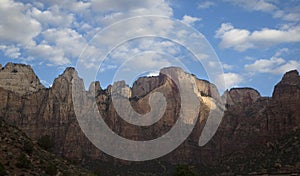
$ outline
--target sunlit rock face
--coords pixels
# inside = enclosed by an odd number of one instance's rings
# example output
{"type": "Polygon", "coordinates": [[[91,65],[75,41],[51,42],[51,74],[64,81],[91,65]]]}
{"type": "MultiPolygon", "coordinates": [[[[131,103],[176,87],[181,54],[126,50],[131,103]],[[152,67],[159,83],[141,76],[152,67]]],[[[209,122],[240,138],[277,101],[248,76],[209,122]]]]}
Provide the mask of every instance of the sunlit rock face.
{"type": "MultiPolygon", "coordinates": [[[[193,92],[200,103],[197,115],[197,121],[193,131],[186,141],[171,153],[160,159],[172,163],[215,163],[220,157],[235,151],[242,151],[247,145],[258,145],[275,139],[299,127],[300,108],[300,91],[299,76],[297,71],[288,72],[276,86],[272,97],[261,97],[256,90],[249,88],[235,88],[228,91],[221,97],[215,85],[205,80],[201,80],[179,68],[173,67],[161,69],[159,76],[138,78],[131,88],[122,81],[115,84],[119,89],[114,90],[112,85],[105,89],[101,88],[99,82],[92,82],[87,92],[81,79],[74,68],[67,68],[64,73],[55,80],[52,87],[47,89],[40,84],[38,79],[29,66],[17,64],[9,64],[0,70],[0,117],[22,129],[26,134],[34,139],[38,139],[40,136],[48,134],[55,140],[55,153],[70,159],[83,161],[99,159],[103,161],[124,162],[106,155],[94,146],[86,137],[79,126],[74,110],[74,106],[80,106],[88,109],[92,98],[96,101],[100,114],[110,128],[117,134],[132,140],[149,140],[157,138],[168,132],[176,122],[180,114],[181,104],[180,90],[176,84],[178,80],[191,82],[193,92]],[[123,120],[117,112],[112,101],[112,95],[116,94],[129,100],[131,106],[137,113],[144,114],[150,111],[149,98],[156,92],[162,93],[167,103],[165,111],[162,116],[155,124],[143,127],[135,126],[123,120]],[[219,110],[226,106],[225,114],[216,134],[204,147],[199,147],[198,142],[209,115],[214,110],[219,110]],[[76,91],[82,93],[80,104],[73,105],[72,94],[72,87],[77,85],[76,91]],[[13,84],[8,84],[7,78],[13,80],[13,84]],[[18,72],[14,73],[15,68],[18,72]]],[[[191,125],[191,120],[185,122],[191,125]]],[[[121,109],[126,110],[125,104],[121,109]]],[[[156,106],[161,105],[157,102],[156,106]]]]}
{"type": "Polygon", "coordinates": [[[39,90],[44,88],[44,87],[40,82],[40,81],[30,66],[28,65],[19,64],[7,63],[3,69],[1,64],[0,71],[0,87],[4,88],[5,89],[10,90],[17,93],[21,95],[28,94],[33,92],[37,92],[39,90]]]}

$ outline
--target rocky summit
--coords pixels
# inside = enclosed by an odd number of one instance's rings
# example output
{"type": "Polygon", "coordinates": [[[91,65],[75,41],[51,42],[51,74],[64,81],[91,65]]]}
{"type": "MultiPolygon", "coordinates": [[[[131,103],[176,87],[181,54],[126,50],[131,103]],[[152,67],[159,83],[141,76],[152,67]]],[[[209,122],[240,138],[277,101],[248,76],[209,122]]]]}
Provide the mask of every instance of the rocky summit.
{"type": "MultiPolygon", "coordinates": [[[[279,146],[285,148],[294,148],[279,144],[285,136],[290,135],[292,140],[300,126],[300,76],[296,70],[287,72],[275,87],[272,97],[262,97],[257,90],[250,88],[233,88],[220,95],[215,85],[205,80],[201,80],[179,68],[173,67],[163,68],[158,76],[140,78],[134,82],[132,88],[122,81],[113,84],[105,89],[101,87],[99,82],[92,82],[87,92],[83,82],[74,68],[68,68],[54,80],[51,88],[45,88],[29,66],[9,63],[0,70],[0,118],[6,122],[19,128],[35,141],[48,135],[53,142],[53,152],[57,155],[68,159],[94,171],[100,169],[103,175],[167,175],[172,174],[176,166],[188,164],[195,173],[212,175],[217,173],[226,175],[257,173],[257,174],[300,173],[300,158],[283,160],[274,156],[274,160],[279,160],[268,165],[263,163],[269,161],[260,158],[261,167],[250,165],[248,169],[245,162],[250,160],[255,163],[258,157],[249,156],[249,152],[254,155],[271,156],[267,146],[279,146]],[[158,159],[142,162],[130,162],[114,158],[101,151],[91,143],[82,131],[77,120],[74,107],[79,106],[89,110],[92,98],[96,101],[97,107],[104,121],[117,134],[132,140],[149,140],[157,138],[168,132],[174,126],[180,115],[181,103],[185,99],[180,95],[185,95],[178,86],[179,81],[186,81],[190,83],[196,99],[200,104],[198,112],[190,112],[197,115],[196,125],[190,135],[180,146],[170,153],[158,159]],[[128,100],[130,104],[121,104],[119,108],[125,112],[130,106],[138,113],[144,114],[150,111],[149,98],[157,92],[163,94],[166,100],[165,111],[156,123],[146,126],[137,126],[129,123],[121,118],[113,103],[114,94],[120,100],[128,100]],[[219,127],[211,140],[201,148],[198,144],[200,136],[204,133],[206,123],[211,123],[210,113],[224,111],[224,115],[219,127]],[[79,104],[73,104],[72,91],[79,92],[81,97],[79,104]]],[[[285,157],[291,157],[293,151],[289,152],[285,157]]],[[[160,108],[158,103],[155,107],[160,108]]]]}

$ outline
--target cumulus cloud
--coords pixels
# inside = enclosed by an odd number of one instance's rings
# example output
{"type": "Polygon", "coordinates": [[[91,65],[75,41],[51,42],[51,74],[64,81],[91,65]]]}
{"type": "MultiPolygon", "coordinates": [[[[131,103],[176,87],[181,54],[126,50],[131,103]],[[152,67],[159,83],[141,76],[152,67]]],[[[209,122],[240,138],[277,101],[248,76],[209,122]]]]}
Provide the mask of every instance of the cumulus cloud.
{"type": "Polygon", "coordinates": [[[1,49],[4,53],[4,55],[12,59],[16,59],[17,58],[21,55],[20,50],[19,48],[13,45],[0,45],[0,51],[1,49]]]}
{"type": "Polygon", "coordinates": [[[292,60],[294,59],[289,60],[285,59],[282,57],[284,54],[289,52],[289,49],[287,48],[281,48],[269,59],[258,59],[254,61],[254,62],[250,64],[247,64],[243,67],[248,71],[249,71],[253,73],[265,73],[278,74],[282,74],[288,71],[295,69],[300,69],[300,61],[298,60],[292,60]]]}
{"type": "Polygon", "coordinates": [[[293,10],[292,8],[284,9],[280,9],[277,5],[276,1],[264,0],[253,0],[249,1],[241,0],[225,0],[223,1],[228,2],[241,7],[249,11],[259,11],[271,14],[274,18],[279,18],[283,20],[289,21],[293,21],[295,22],[300,21],[300,10],[293,10]]]}
{"type": "Polygon", "coordinates": [[[256,31],[252,32],[246,29],[235,28],[232,24],[228,23],[223,23],[220,28],[216,32],[215,37],[221,39],[219,46],[222,48],[232,48],[238,51],[244,51],[250,48],[261,47],[268,47],[274,45],[283,43],[287,43],[300,42],[300,26],[292,26],[287,29],[270,29],[266,28],[256,31]]]}
{"type": "Polygon", "coordinates": [[[173,10],[165,0],[146,0],[142,1],[138,0],[122,0],[124,1],[114,0],[109,1],[101,0],[92,0],[91,3],[91,7],[93,11],[97,14],[100,14],[100,17],[94,17],[95,21],[107,25],[111,24],[119,20],[128,18],[136,16],[151,15],[158,15],[170,17],[173,15],[173,10]]]}
{"type": "MultiPolygon", "coordinates": [[[[225,85],[224,90],[227,89],[238,86],[242,81],[243,83],[243,79],[241,75],[240,77],[240,74],[229,72],[228,73],[224,73],[218,76],[218,78],[216,80],[216,84],[219,85],[225,85]]],[[[222,89],[221,91],[223,91],[222,89]]]]}
{"type": "Polygon", "coordinates": [[[197,7],[200,9],[206,9],[216,5],[214,2],[210,1],[203,1],[205,2],[200,2],[197,7]]]}
{"type": "Polygon", "coordinates": [[[64,51],[65,55],[71,58],[79,56],[82,50],[85,46],[87,42],[86,41],[81,34],[72,29],[66,28],[64,29],[48,29],[42,33],[43,36],[45,41],[49,42],[47,43],[51,43],[55,46],[62,49],[64,51]]]}
{"type": "Polygon", "coordinates": [[[195,22],[200,21],[201,21],[201,18],[194,17],[186,15],[184,15],[181,21],[184,23],[189,25],[193,25],[195,22]]]}
{"type": "Polygon", "coordinates": [[[250,11],[256,11],[271,12],[277,9],[276,5],[273,4],[265,0],[253,0],[249,1],[239,0],[225,0],[225,2],[229,2],[244,8],[250,11]]]}
{"type": "Polygon", "coordinates": [[[41,44],[31,48],[30,49],[28,52],[29,55],[27,59],[30,60],[35,60],[40,59],[40,60],[44,59],[49,61],[48,65],[62,65],[69,64],[70,62],[70,61],[66,56],[65,58],[64,51],[60,48],[45,44],[41,44]]]}
{"type": "Polygon", "coordinates": [[[278,57],[284,54],[285,53],[286,53],[290,50],[287,48],[282,48],[277,51],[276,52],[274,56],[277,57],[278,57]]]}
{"type": "Polygon", "coordinates": [[[222,67],[227,70],[232,70],[234,66],[233,65],[225,64],[227,63],[222,63],[222,67]]]}
{"type": "Polygon", "coordinates": [[[252,72],[257,73],[267,73],[278,74],[282,74],[288,71],[295,69],[300,69],[300,62],[296,60],[291,60],[287,61],[284,59],[282,58],[272,57],[269,59],[260,59],[255,61],[254,63],[245,65],[245,69],[252,72]]]}
{"type": "Polygon", "coordinates": [[[158,76],[159,75],[159,71],[151,71],[153,72],[149,72],[147,75],[147,77],[158,76]]]}
{"type": "Polygon", "coordinates": [[[0,15],[2,18],[0,20],[0,37],[1,43],[18,44],[25,45],[29,43],[34,43],[33,38],[38,35],[41,31],[41,24],[36,20],[29,15],[25,13],[30,10],[30,7],[21,3],[15,2],[11,0],[3,0],[4,1],[1,1],[0,11],[0,15]]]}
{"type": "MultiPolygon", "coordinates": [[[[117,21],[135,16],[150,15],[159,15],[169,17],[173,16],[173,10],[165,0],[148,0],[144,1],[136,0],[128,0],[120,1],[116,0],[108,1],[97,0],[79,1],[57,0],[46,0],[42,1],[34,0],[2,0],[0,8],[0,15],[8,18],[0,18],[0,51],[7,57],[30,61],[39,60],[39,62],[45,62],[49,65],[62,65],[69,64],[77,59],[82,51],[87,46],[90,39],[98,32],[105,27],[117,21]]],[[[120,27],[119,31],[115,31],[109,35],[102,37],[104,43],[109,44],[113,38],[117,38],[121,35],[124,35],[124,29],[132,33],[138,30],[141,35],[149,30],[167,31],[171,24],[166,24],[158,22],[147,26],[148,21],[137,20],[129,26],[124,26],[120,27]],[[145,24],[143,29],[135,29],[136,23],[141,23],[145,24]]],[[[95,45],[86,49],[89,56],[94,56],[101,51],[95,45]]],[[[176,53],[175,49],[165,44],[165,48],[176,53]]],[[[93,65],[92,61],[85,66],[93,65]]],[[[188,22],[192,23],[193,18],[188,22]]]]}
{"type": "Polygon", "coordinates": [[[175,61],[171,58],[166,57],[164,54],[155,52],[139,52],[139,53],[133,56],[124,62],[118,68],[117,72],[114,76],[114,81],[119,80],[125,80],[127,84],[131,84],[136,78],[142,74],[145,74],[149,76],[154,76],[161,68],[166,67],[173,65],[174,66],[175,65],[180,66],[178,63],[174,62],[175,61]]]}
{"type": "Polygon", "coordinates": [[[42,11],[37,8],[33,7],[31,11],[31,13],[32,17],[39,21],[41,23],[46,27],[58,27],[62,28],[70,26],[73,21],[74,21],[74,17],[73,14],[69,13],[61,12],[58,6],[53,6],[46,10],[42,11]]]}

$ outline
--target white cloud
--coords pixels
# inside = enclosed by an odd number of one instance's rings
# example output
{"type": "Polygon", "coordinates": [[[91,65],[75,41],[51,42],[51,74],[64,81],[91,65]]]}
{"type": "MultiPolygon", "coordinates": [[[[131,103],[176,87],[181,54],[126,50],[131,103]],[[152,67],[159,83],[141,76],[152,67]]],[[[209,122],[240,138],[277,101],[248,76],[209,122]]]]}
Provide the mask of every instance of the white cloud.
{"type": "MultiPolygon", "coordinates": [[[[34,0],[20,0],[20,2],[16,2],[12,0],[2,0],[0,8],[0,16],[5,17],[0,19],[0,49],[5,56],[21,60],[32,61],[39,60],[39,62],[44,62],[51,65],[59,65],[70,64],[73,60],[77,59],[90,40],[101,29],[120,20],[136,16],[151,15],[155,15],[169,17],[173,16],[173,11],[166,0],[148,0],[144,1],[136,0],[125,0],[121,1],[117,0],[108,1],[102,0],[80,1],[56,0],[46,0],[42,1],[34,0]]],[[[142,36],[150,31],[156,30],[158,34],[169,31],[172,26],[170,23],[164,23],[158,20],[150,23],[141,19],[137,19],[129,25],[123,26],[113,32],[101,37],[103,44],[109,44],[124,35],[124,28],[129,33],[135,33],[142,36]],[[143,26],[137,30],[136,26],[143,26]]],[[[173,47],[167,42],[162,43],[158,42],[151,45],[151,49],[167,49],[169,53],[177,54],[176,47],[173,47]]],[[[89,46],[86,52],[88,56],[96,56],[101,50],[95,46],[89,46]]],[[[193,23],[196,18],[191,17],[187,19],[189,23],[193,23]]],[[[89,63],[85,63],[87,67],[94,66],[91,59],[89,63]]]]}
{"type": "Polygon", "coordinates": [[[24,3],[25,4],[31,4],[37,8],[42,9],[47,9],[56,6],[62,9],[73,12],[79,12],[83,13],[85,11],[91,6],[91,2],[87,1],[80,1],[62,0],[42,0],[44,1],[36,0],[17,0],[15,1],[20,1],[24,3]]]}
{"type": "Polygon", "coordinates": [[[70,60],[64,56],[64,52],[61,48],[57,48],[46,44],[40,44],[36,46],[31,48],[30,49],[28,52],[29,55],[27,59],[32,60],[32,59],[36,60],[37,59],[43,60],[47,60],[51,63],[47,65],[62,65],[69,64],[70,62],[70,60]]]}
{"type": "Polygon", "coordinates": [[[147,75],[147,77],[158,76],[159,75],[159,71],[151,71],[153,72],[149,72],[147,75]]]}
{"type": "Polygon", "coordinates": [[[277,9],[276,5],[273,4],[265,0],[253,0],[249,1],[241,0],[226,0],[224,1],[229,2],[244,8],[250,11],[256,11],[271,12],[277,9]]]}
{"type": "Polygon", "coordinates": [[[286,53],[290,50],[287,48],[282,48],[277,51],[276,52],[274,56],[277,57],[279,57],[285,53],[286,53]]]}
{"type": "Polygon", "coordinates": [[[117,65],[103,64],[100,69],[99,71],[102,72],[113,69],[116,69],[117,67],[117,65]]]}
{"type": "MultiPolygon", "coordinates": [[[[240,77],[240,74],[230,72],[228,73],[224,73],[218,76],[218,78],[216,80],[216,84],[219,85],[223,85],[225,83],[224,91],[226,89],[227,89],[238,86],[242,81],[243,83],[243,79],[241,75],[240,77]]],[[[223,91],[222,89],[221,91],[223,91]]]]}
{"type": "MultiPolygon", "coordinates": [[[[114,81],[119,80],[125,80],[127,84],[132,84],[132,83],[137,77],[143,73],[145,74],[150,72],[152,76],[156,74],[155,73],[159,72],[160,69],[164,67],[168,67],[172,65],[176,65],[176,61],[175,63],[172,59],[166,57],[166,56],[159,53],[153,52],[143,52],[135,55],[130,58],[124,62],[118,68],[117,73],[115,73],[114,81]]],[[[179,66],[178,63],[177,66],[179,66]]]]}
{"type": "Polygon", "coordinates": [[[33,38],[39,34],[41,30],[41,26],[39,22],[31,17],[31,16],[26,14],[26,13],[30,8],[30,6],[24,5],[25,4],[15,2],[11,0],[3,0],[1,1],[0,10],[0,39],[1,43],[15,43],[23,45],[27,45],[29,43],[34,43],[33,38]]]}
{"type": "Polygon", "coordinates": [[[260,59],[255,61],[254,63],[245,65],[245,69],[252,72],[259,73],[267,73],[278,74],[282,74],[288,71],[295,69],[300,69],[300,62],[296,60],[292,60],[286,61],[286,60],[282,58],[278,58],[274,56],[269,59],[260,59]]]}
{"type": "Polygon", "coordinates": [[[225,2],[229,2],[233,4],[241,7],[249,11],[259,11],[271,14],[274,18],[279,18],[288,21],[294,21],[296,22],[300,20],[300,11],[298,10],[294,11],[290,9],[292,8],[282,9],[280,9],[277,5],[276,1],[266,0],[248,0],[250,1],[242,0],[224,0],[225,2]]]}
{"type": "Polygon", "coordinates": [[[108,25],[113,23],[119,20],[128,18],[136,16],[153,15],[158,15],[170,17],[173,15],[173,10],[165,0],[142,0],[144,1],[136,0],[121,0],[123,1],[116,0],[112,0],[108,1],[104,0],[92,0],[91,3],[91,7],[93,11],[94,12],[98,14],[103,17],[94,17],[95,21],[99,22],[103,24],[108,25]]]}
{"type": "Polygon", "coordinates": [[[70,13],[61,12],[60,8],[57,6],[53,6],[48,9],[49,10],[42,11],[34,7],[32,8],[31,13],[32,17],[33,17],[41,23],[46,27],[53,27],[53,26],[62,28],[70,26],[73,21],[75,20],[73,15],[74,14],[70,13]]]}
{"type": "Polygon", "coordinates": [[[71,58],[78,57],[86,45],[87,43],[83,36],[74,30],[67,28],[63,29],[48,29],[42,33],[43,36],[45,40],[58,48],[62,49],[63,50],[65,55],[71,58]]]}
{"type": "Polygon", "coordinates": [[[249,71],[267,72],[271,72],[275,67],[277,67],[282,64],[285,63],[285,59],[273,57],[269,59],[262,59],[256,60],[253,64],[249,64],[245,65],[245,69],[247,69],[249,71]]]}
{"type": "Polygon", "coordinates": [[[249,30],[243,29],[234,28],[234,26],[229,23],[223,23],[220,28],[216,32],[215,37],[222,39],[219,46],[222,48],[232,48],[238,51],[244,51],[250,48],[261,47],[268,47],[274,45],[283,43],[287,43],[300,42],[300,26],[292,26],[287,29],[271,29],[265,28],[261,30],[257,31],[250,32],[249,30]]]}
{"type": "Polygon", "coordinates": [[[199,3],[197,7],[200,9],[206,9],[216,5],[214,2],[210,1],[206,1],[199,3]]]}
{"type": "Polygon", "coordinates": [[[222,67],[227,70],[232,70],[233,69],[233,65],[229,65],[229,64],[222,63],[222,67]]]}
{"type": "Polygon", "coordinates": [[[201,18],[189,16],[188,15],[184,15],[181,21],[182,22],[188,25],[192,25],[196,22],[199,21],[201,21],[201,18]]]}
{"type": "Polygon", "coordinates": [[[10,58],[15,59],[19,57],[21,55],[20,50],[19,48],[13,45],[0,45],[0,51],[1,49],[4,53],[4,55],[10,58]]]}
{"type": "Polygon", "coordinates": [[[40,80],[41,83],[46,87],[52,87],[52,84],[51,84],[45,80],[40,80]]]}
{"type": "Polygon", "coordinates": [[[243,67],[248,71],[249,71],[253,73],[265,73],[278,74],[282,74],[288,71],[295,69],[300,69],[300,61],[298,60],[287,60],[281,57],[283,54],[289,52],[289,49],[287,48],[281,48],[269,59],[259,59],[255,60],[252,64],[247,64],[243,67]]]}

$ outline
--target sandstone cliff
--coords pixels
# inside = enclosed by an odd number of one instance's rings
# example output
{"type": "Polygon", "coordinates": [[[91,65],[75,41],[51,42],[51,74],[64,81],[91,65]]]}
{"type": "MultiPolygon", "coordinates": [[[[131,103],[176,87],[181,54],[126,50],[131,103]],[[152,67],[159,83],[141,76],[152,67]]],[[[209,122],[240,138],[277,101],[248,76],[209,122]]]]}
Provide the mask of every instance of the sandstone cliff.
{"type": "MultiPolygon", "coordinates": [[[[98,150],[86,137],[81,130],[77,121],[72,100],[72,89],[75,81],[79,91],[84,92],[80,106],[89,106],[90,98],[95,98],[102,117],[110,128],[119,135],[134,140],[148,140],[156,138],[169,131],[176,121],[180,110],[180,99],[179,91],[174,81],[166,76],[166,73],[195,81],[195,93],[201,105],[199,110],[198,121],[190,137],[174,151],[158,160],[174,164],[180,163],[213,164],[218,163],[220,158],[238,151],[243,152],[244,148],[250,145],[260,145],[272,141],[294,129],[299,128],[300,116],[300,78],[297,71],[288,72],[276,86],[272,97],[261,97],[256,90],[249,88],[237,88],[229,90],[221,98],[216,87],[207,81],[198,79],[178,68],[173,67],[162,69],[159,76],[139,78],[130,89],[123,81],[115,84],[119,91],[111,92],[113,85],[103,90],[98,82],[91,83],[89,91],[84,90],[83,80],[78,77],[76,70],[69,68],[55,80],[52,87],[47,89],[40,85],[38,78],[34,75],[29,66],[16,64],[7,64],[0,72],[0,78],[5,80],[0,85],[0,117],[17,126],[33,139],[37,139],[44,135],[49,135],[55,142],[55,153],[59,155],[85,164],[93,160],[99,160],[103,162],[124,163],[124,161],[115,159],[98,150]],[[166,110],[162,118],[153,125],[142,127],[138,127],[127,122],[120,118],[112,102],[112,94],[121,95],[130,99],[130,104],[136,112],[143,114],[150,111],[149,99],[154,92],[160,92],[165,96],[167,103],[166,110]],[[227,101],[225,114],[216,134],[210,142],[203,147],[198,147],[198,141],[211,110],[220,108],[226,96],[227,101]],[[14,68],[17,68],[19,76],[12,76],[14,68]],[[15,81],[18,77],[23,81],[15,81]],[[10,81],[15,82],[12,87],[10,81]]],[[[127,105],[120,109],[127,109],[127,105]]]]}
{"type": "Polygon", "coordinates": [[[42,149],[38,144],[27,137],[25,133],[18,129],[14,126],[9,125],[4,121],[0,118],[0,175],[79,175],[93,175],[87,171],[73,165],[69,162],[58,157],[49,152],[42,149]]]}
{"type": "Polygon", "coordinates": [[[5,67],[2,68],[2,64],[0,67],[0,81],[1,79],[0,86],[2,88],[13,91],[13,92],[21,94],[21,95],[31,93],[37,92],[39,90],[44,88],[44,87],[40,82],[40,81],[30,66],[26,65],[20,64],[7,63],[5,67]]]}

